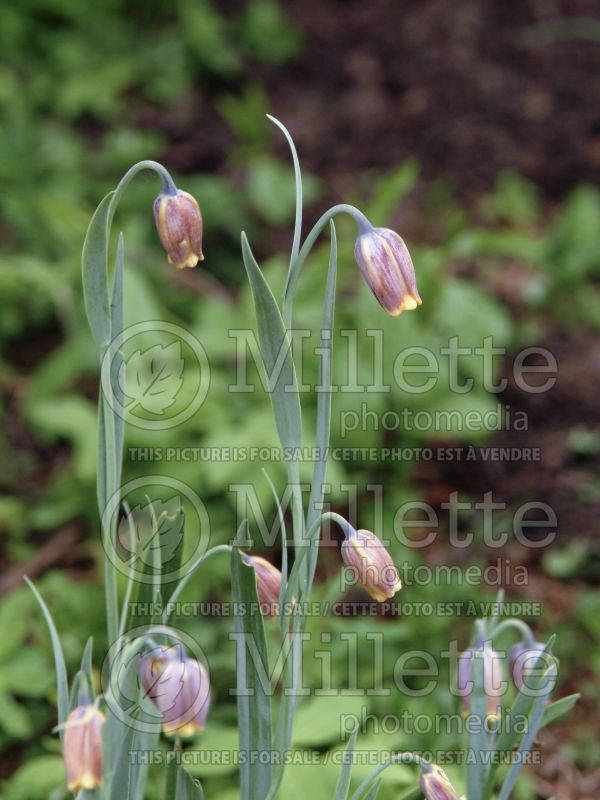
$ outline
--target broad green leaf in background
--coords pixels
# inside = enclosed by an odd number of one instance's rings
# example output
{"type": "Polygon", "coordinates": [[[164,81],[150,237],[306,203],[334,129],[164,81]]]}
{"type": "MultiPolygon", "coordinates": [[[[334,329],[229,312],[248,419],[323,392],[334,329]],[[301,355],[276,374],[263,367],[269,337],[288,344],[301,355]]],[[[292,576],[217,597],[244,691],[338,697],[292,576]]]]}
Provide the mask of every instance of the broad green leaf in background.
{"type": "Polygon", "coordinates": [[[7,796],[12,800],[47,800],[53,790],[64,784],[65,778],[65,771],[62,757],[57,755],[47,755],[30,759],[16,770],[7,785],[7,796]]]}

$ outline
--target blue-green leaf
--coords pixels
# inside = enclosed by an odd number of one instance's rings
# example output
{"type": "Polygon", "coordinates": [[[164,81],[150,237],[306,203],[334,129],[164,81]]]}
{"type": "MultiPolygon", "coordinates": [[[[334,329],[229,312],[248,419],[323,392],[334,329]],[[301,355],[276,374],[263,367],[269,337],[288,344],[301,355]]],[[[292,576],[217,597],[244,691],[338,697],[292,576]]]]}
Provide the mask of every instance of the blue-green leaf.
{"type": "Polygon", "coordinates": [[[500,791],[499,800],[508,800],[524,762],[524,754],[529,752],[542,725],[544,712],[549,700],[550,689],[545,682],[549,681],[554,686],[557,674],[557,666],[555,661],[542,675],[542,685],[549,689],[540,696],[534,699],[532,711],[528,721],[527,729],[522,739],[515,759],[511,766],[500,791]]]}
{"type": "MultiPolygon", "coordinates": [[[[546,644],[545,649],[540,652],[528,681],[529,691],[520,691],[510,709],[511,714],[503,720],[503,727],[496,740],[494,746],[497,756],[491,764],[488,773],[484,797],[490,797],[494,783],[494,777],[498,764],[510,753],[515,749],[517,741],[522,734],[519,726],[512,725],[510,720],[529,718],[533,713],[534,702],[538,699],[533,694],[543,689],[547,689],[543,695],[548,703],[551,687],[548,687],[548,659],[556,636],[552,636],[546,644]]],[[[528,722],[527,734],[531,723],[528,722]]]]}
{"type": "Polygon", "coordinates": [[[252,253],[246,236],[242,233],[242,251],[244,263],[250,283],[254,300],[257,320],[259,343],[278,432],[282,447],[287,448],[298,448],[301,442],[301,411],[294,364],[291,349],[291,344],[275,299],[252,253]]]}
{"type": "Polygon", "coordinates": [[[367,800],[367,798],[374,797],[377,793],[380,783],[375,783],[375,795],[369,793],[380,774],[394,764],[403,763],[411,763],[417,765],[422,764],[422,759],[417,754],[409,753],[398,753],[392,755],[371,773],[359,786],[353,794],[351,800],[367,800]]]}
{"type": "Polygon", "coordinates": [[[382,782],[380,778],[373,786],[371,786],[363,796],[362,800],[374,800],[377,796],[382,782]]]}
{"type": "Polygon", "coordinates": [[[544,727],[566,713],[568,713],[575,704],[579,700],[581,695],[579,693],[575,693],[562,698],[548,705],[545,709],[541,727],[544,727]]]}
{"type": "MultiPolygon", "coordinates": [[[[33,593],[38,603],[43,614],[50,634],[54,658],[57,687],[57,699],[58,721],[59,725],[63,725],[66,720],[68,714],[69,694],[67,674],[62,648],[56,627],[49,611],[43,599],[32,582],[26,577],[23,578],[33,593]]],[[[63,734],[61,727],[60,731],[61,739],[63,734]]]]}
{"type": "MultiPolygon", "coordinates": [[[[309,528],[319,516],[323,498],[323,489],[325,477],[330,434],[331,410],[332,356],[333,329],[337,267],[337,240],[334,222],[330,221],[331,243],[329,266],[326,288],[320,348],[321,375],[319,381],[320,390],[317,394],[317,418],[315,442],[317,453],[317,459],[314,467],[307,518],[307,524],[309,528]]],[[[309,587],[314,575],[318,553],[317,547],[311,555],[309,566],[309,587]]]]}
{"type": "Polygon", "coordinates": [[[267,118],[280,128],[284,135],[289,145],[293,161],[295,180],[295,221],[293,242],[290,257],[290,270],[299,253],[301,236],[302,220],[302,208],[303,204],[302,193],[302,179],[300,165],[296,149],[292,138],[288,130],[278,119],[271,115],[267,114],[267,118]]]}
{"type": "Polygon", "coordinates": [[[267,649],[262,616],[259,609],[254,568],[243,563],[240,552],[234,547],[231,557],[231,576],[235,629],[238,638],[237,647],[237,699],[240,754],[242,758],[240,769],[241,800],[263,800],[268,794],[271,783],[271,711],[270,686],[265,686],[253,658],[259,659],[262,675],[269,674],[267,649]],[[254,645],[254,658],[248,657],[246,641],[254,645]],[[261,754],[267,754],[265,758],[261,758],[261,754]]]}
{"type": "Polygon", "coordinates": [[[482,798],[486,782],[488,761],[486,755],[489,748],[489,739],[485,723],[487,712],[487,698],[484,686],[484,662],[483,651],[474,650],[472,661],[472,677],[473,687],[470,697],[470,715],[478,721],[469,729],[469,753],[472,759],[467,766],[467,797],[472,798],[482,798]]]}
{"type": "Polygon", "coordinates": [[[92,335],[101,353],[110,341],[111,331],[107,263],[108,240],[112,201],[114,192],[110,192],[101,202],[97,208],[90,222],[84,242],[82,254],[82,273],[85,308],[92,335]]]}
{"type": "Polygon", "coordinates": [[[185,769],[180,766],[177,772],[177,777],[175,795],[174,800],[204,800],[204,794],[201,786],[199,780],[193,779],[185,769]]]}
{"type": "Polygon", "coordinates": [[[350,786],[352,769],[352,757],[355,745],[357,735],[355,731],[350,737],[344,752],[344,760],[336,788],[334,800],[347,800],[350,786]]]}

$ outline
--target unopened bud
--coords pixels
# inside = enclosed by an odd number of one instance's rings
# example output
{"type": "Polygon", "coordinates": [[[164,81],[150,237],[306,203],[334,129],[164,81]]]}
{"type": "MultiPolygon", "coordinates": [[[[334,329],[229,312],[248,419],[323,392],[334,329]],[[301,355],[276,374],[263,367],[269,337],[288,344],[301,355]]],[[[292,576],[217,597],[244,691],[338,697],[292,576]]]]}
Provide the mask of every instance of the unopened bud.
{"type": "Polygon", "coordinates": [[[545,644],[534,641],[528,642],[522,641],[511,648],[508,659],[510,673],[513,683],[517,690],[521,690],[525,684],[527,677],[533,673],[541,652],[545,649],[545,644]]]}
{"type": "Polygon", "coordinates": [[[473,690],[472,680],[473,672],[473,659],[478,658],[483,658],[483,674],[484,684],[483,689],[487,699],[487,712],[486,717],[487,721],[493,721],[499,718],[501,709],[500,700],[502,692],[502,660],[499,654],[493,650],[488,641],[475,648],[471,648],[458,655],[458,694],[462,699],[464,716],[468,716],[470,712],[469,698],[473,690]]]}
{"type": "Polygon", "coordinates": [[[359,581],[372,598],[380,602],[393,597],[401,588],[401,580],[389,553],[377,536],[368,530],[361,529],[357,531],[349,527],[345,539],[341,547],[342,557],[346,565],[355,572],[359,581]]]}
{"type": "Polygon", "coordinates": [[[178,268],[193,267],[204,258],[202,251],[202,241],[203,223],[200,209],[196,199],[186,192],[176,189],[174,193],[164,192],[158,195],[154,204],[154,216],[159,237],[164,248],[167,253],[169,262],[178,268]]]}
{"type": "Polygon", "coordinates": [[[177,733],[182,737],[187,737],[203,730],[210,705],[210,686],[208,673],[205,667],[195,659],[186,657],[182,647],[157,647],[142,658],[140,665],[140,679],[145,692],[161,713],[163,731],[167,734],[177,733]]]}
{"type": "Polygon", "coordinates": [[[278,616],[279,602],[282,576],[280,571],[268,561],[262,557],[249,555],[242,552],[242,558],[245,564],[253,567],[255,571],[257,592],[258,597],[261,608],[261,612],[267,616],[278,616]]]}
{"type": "Polygon", "coordinates": [[[355,246],[355,258],[367,283],[378,301],[388,314],[395,317],[403,311],[416,309],[422,302],[417,289],[414,269],[410,254],[402,238],[391,229],[370,227],[358,236],[355,246]]]}
{"type": "Polygon", "coordinates": [[[421,772],[419,783],[419,787],[426,800],[460,800],[459,796],[452,786],[445,772],[439,766],[422,763],[421,772]]]}
{"type": "Polygon", "coordinates": [[[103,758],[102,753],[102,727],[105,721],[105,716],[94,704],[80,705],[70,712],[64,725],[63,750],[68,787],[72,792],[77,793],[82,790],[91,790],[97,788],[101,782],[103,758]]]}

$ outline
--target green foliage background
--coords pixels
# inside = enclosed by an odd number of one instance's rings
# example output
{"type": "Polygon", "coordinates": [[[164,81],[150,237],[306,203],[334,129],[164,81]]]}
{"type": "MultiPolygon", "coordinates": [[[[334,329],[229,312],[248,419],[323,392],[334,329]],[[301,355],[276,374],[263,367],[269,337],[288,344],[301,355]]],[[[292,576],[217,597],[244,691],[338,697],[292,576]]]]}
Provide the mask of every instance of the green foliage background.
{"type": "MultiPolygon", "coordinates": [[[[228,331],[254,327],[253,311],[239,252],[239,230],[246,230],[274,288],[282,285],[286,256],[272,254],[292,230],[294,196],[290,164],[272,155],[273,139],[264,116],[271,109],[264,89],[246,79],[248,66],[258,63],[282,69],[302,48],[302,33],[290,27],[275,0],[250,0],[228,15],[208,0],[82,3],[75,0],[3,0],[0,33],[0,249],[0,372],[1,404],[0,525],[4,565],[34,564],[40,546],[71,524],[80,532],[76,558],[66,569],[51,567],[37,581],[57,620],[69,666],[75,669],[88,634],[94,633],[97,660],[105,649],[99,576],[100,549],[94,485],[97,366],[82,306],[79,251],[94,206],[136,159],[155,158],[169,166],[181,133],[212,120],[232,144],[218,163],[185,164],[177,181],[200,201],[206,225],[204,281],[187,287],[167,268],[153,228],[151,206],[157,187],[153,178],[136,180],[119,210],[118,226],[125,232],[127,323],[156,318],[185,325],[203,344],[211,362],[211,389],[200,414],[164,435],[129,429],[126,447],[276,446],[268,398],[263,391],[236,396],[227,392],[235,371],[235,342],[228,331]]],[[[502,173],[493,192],[469,211],[458,204],[443,179],[420,196],[418,235],[409,241],[424,302],[421,311],[395,320],[384,318],[352,262],[352,226],[341,224],[336,353],[344,350],[340,329],[357,328],[359,342],[367,341],[367,329],[383,328],[390,393],[367,395],[368,410],[492,410],[498,401],[484,390],[477,364],[463,361],[464,377],[474,377],[476,388],[466,396],[448,393],[443,369],[436,390],[420,396],[400,392],[390,373],[395,355],[416,343],[437,350],[456,334],[463,346],[479,346],[486,335],[511,350],[542,337],[546,323],[600,330],[599,292],[600,197],[596,188],[580,186],[549,214],[536,188],[515,173],[502,173]],[[522,268],[513,296],[501,300],[492,287],[514,262],[522,268]]],[[[9,766],[0,796],[12,800],[61,797],[62,767],[57,739],[50,734],[55,702],[48,636],[31,595],[19,585],[0,600],[0,754],[9,766]]],[[[265,508],[272,508],[259,462],[126,462],[124,480],[148,473],[169,474],[192,486],[207,501],[214,544],[231,540],[236,506],[228,487],[233,483],[253,483],[265,508]]],[[[390,684],[397,655],[413,647],[441,653],[450,637],[466,637],[470,620],[408,617],[398,620],[315,618],[311,632],[338,637],[351,623],[359,638],[358,678],[368,685],[372,659],[365,634],[386,626],[385,676],[390,684]]],[[[235,677],[229,621],[207,618],[183,622],[210,654],[214,683],[213,713],[198,745],[205,750],[236,750],[235,707],[227,692],[235,677]]],[[[360,504],[374,478],[386,485],[384,521],[390,527],[396,507],[416,496],[409,463],[330,463],[331,502],[343,510],[348,501],[342,485],[355,483],[360,504]]],[[[377,225],[392,225],[400,204],[418,183],[418,165],[408,161],[384,175],[356,176],[356,202],[377,225]]],[[[306,750],[339,748],[339,703],[351,714],[358,698],[314,697],[299,708],[295,745],[306,750]]],[[[569,683],[578,648],[589,647],[591,668],[600,664],[597,594],[583,591],[578,607],[580,628],[557,630],[563,680],[569,683]]],[[[334,394],[332,445],[361,446],[387,444],[417,447],[436,439],[413,432],[358,431],[342,437],[340,411],[360,410],[364,394],[334,394]]],[[[322,309],[313,300],[323,292],[327,255],[326,245],[311,260],[300,290],[296,324],[317,329],[322,309]]],[[[362,750],[459,748],[459,738],[372,734],[359,743],[362,750]]],[[[184,596],[193,601],[227,597],[228,559],[216,559],[184,596]]],[[[449,585],[411,587],[410,602],[491,599],[493,591],[449,585]]],[[[213,799],[235,798],[235,767],[191,765],[213,799]]],[[[315,800],[331,796],[338,770],[334,764],[301,773],[305,794],[315,800]]],[[[444,680],[439,691],[418,701],[414,713],[451,712],[456,706],[444,680]]],[[[337,598],[336,557],[327,552],[316,599],[337,598]]],[[[554,554],[547,564],[551,574],[573,574],[582,547],[554,554]]],[[[383,798],[392,797],[412,776],[408,767],[385,772],[383,798]]],[[[304,176],[309,214],[328,194],[319,176],[304,176]]],[[[371,711],[379,716],[402,713],[406,699],[371,697],[371,711]]],[[[573,756],[586,765],[598,761],[598,745],[573,743],[573,756]]],[[[345,651],[339,646],[333,667],[342,687],[347,677],[345,651]]],[[[360,377],[369,383],[371,349],[360,344],[360,377]]],[[[308,649],[306,682],[318,686],[320,667],[308,649]]],[[[573,446],[599,448],[589,430],[577,430],[573,446]]],[[[442,442],[476,441],[458,430],[440,434],[442,442]]],[[[299,767],[289,767],[282,797],[299,781],[299,767]]],[[[306,358],[306,380],[317,379],[315,359],[306,358]]],[[[396,548],[396,558],[418,562],[419,555],[396,548]]],[[[284,480],[281,465],[268,465],[275,482],[284,480]]],[[[344,365],[337,360],[333,381],[344,381],[344,365]]],[[[372,525],[368,511],[359,518],[363,527],[372,525]]],[[[519,797],[532,797],[526,780],[519,797]]],[[[483,565],[484,553],[476,548],[474,559],[483,565]]]]}

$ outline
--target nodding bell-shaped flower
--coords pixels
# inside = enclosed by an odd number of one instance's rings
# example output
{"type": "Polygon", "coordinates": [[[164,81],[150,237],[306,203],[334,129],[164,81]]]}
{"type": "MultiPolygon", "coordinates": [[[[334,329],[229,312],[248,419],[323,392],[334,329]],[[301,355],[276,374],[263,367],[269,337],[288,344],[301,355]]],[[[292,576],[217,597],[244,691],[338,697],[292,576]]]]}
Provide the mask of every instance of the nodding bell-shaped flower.
{"type": "Polygon", "coordinates": [[[87,704],[76,707],[68,716],[64,725],[63,750],[68,788],[76,794],[82,790],[91,790],[97,788],[101,782],[103,758],[102,753],[102,727],[105,721],[105,715],[93,704],[87,704]]]}
{"type": "Polygon", "coordinates": [[[173,192],[164,191],[159,194],[154,203],[154,214],[156,225],[160,240],[168,256],[168,262],[180,269],[187,267],[195,267],[199,261],[203,260],[202,243],[203,222],[200,208],[195,198],[186,192],[177,189],[172,185],[173,192]]]}
{"type": "Polygon", "coordinates": [[[261,609],[261,613],[266,616],[278,616],[282,576],[280,571],[268,561],[262,557],[249,555],[245,553],[240,554],[244,563],[254,568],[256,576],[256,581],[257,593],[261,609]]]}
{"type": "Polygon", "coordinates": [[[541,653],[545,648],[545,644],[533,640],[529,642],[523,641],[513,646],[510,650],[508,658],[510,675],[515,688],[519,691],[526,685],[526,678],[536,672],[536,664],[541,653]]]}
{"type": "Polygon", "coordinates": [[[341,547],[342,557],[345,563],[373,599],[380,602],[393,597],[401,588],[401,579],[388,551],[376,535],[367,530],[361,529],[357,531],[348,525],[346,532],[346,538],[341,547]]]}
{"type": "Polygon", "coordinates": [[[458,695],[462,698],[463,716],[468,716],[470,712],[469,698],[473,690],[473,663],[475,658],[483,658],[484,692],[487,698],[487,708],[486,721],[492,722],[500,718],[501,706],[500,699],[503,689],[503,679],[502,660],[500,655],[492,649],[490,641],[480,643],[478,647],[469,649],[458,655],[458,695]]]}
{"type": "Polygon", "coordinates": [[[355,258],[367,283],[378,301],[388,314],[395,317],[403,311],[416,309],[422,302],[417,289],[414,268],[410,254],[402,238],[391,229],[370,227],[362,229],[355,243],[355,258]]]}
{"type": "Polygon", "coordinates": [[[161,713],[163,730],[167,735],[176,733],[183,737],[189,737],[203,730],[210,705],[210,686],[208,673],[205,667],[195,659],[186,657],[182,645],[171,647],[157,647],[142,657],[140,664],[140,679],[147,696],[151,699],[161,713]]]}
{"type": "Polygon", "coordinates": [[[421,773],[419,781],[419,787],[426,800],[461,800],[451,784],[445,772],[439,766],[423,763],[421,769],[421,773]]]}

